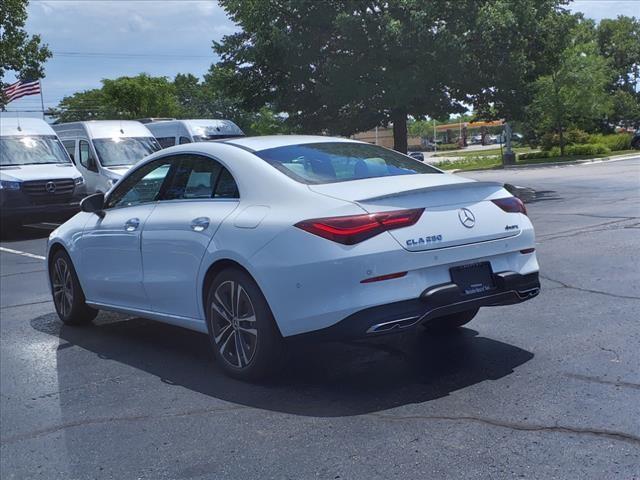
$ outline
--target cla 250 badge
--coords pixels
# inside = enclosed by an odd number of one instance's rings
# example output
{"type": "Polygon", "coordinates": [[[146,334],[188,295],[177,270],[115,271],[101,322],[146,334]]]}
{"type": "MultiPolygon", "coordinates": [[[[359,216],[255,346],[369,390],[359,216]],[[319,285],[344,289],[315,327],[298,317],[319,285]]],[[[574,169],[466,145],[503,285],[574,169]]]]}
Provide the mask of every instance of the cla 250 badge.
{"type": "Polygon", "coordinates": [[[441,242],[443,238],[441,234],[436,235],[421,237],[414,239],[410,239],[406,241],[406,246],[412,247],[441,242]]]}

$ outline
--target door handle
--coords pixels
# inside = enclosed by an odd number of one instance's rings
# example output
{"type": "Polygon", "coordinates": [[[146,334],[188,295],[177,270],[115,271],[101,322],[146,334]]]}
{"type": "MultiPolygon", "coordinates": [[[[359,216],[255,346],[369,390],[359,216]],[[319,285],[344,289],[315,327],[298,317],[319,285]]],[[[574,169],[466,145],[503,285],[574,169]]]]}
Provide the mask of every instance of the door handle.
{"type": "Polygon", "coordinates": [[[139,226],[140,222],[138,218],[130,218],[125,224],[125,231],[130,232],[136,231],[139,226]]]}
{"type": "Polygon", "coordinates": [[[210,221],[211,220],[207,217],[199,217],[191,221],[191,229],[196,232],[201,232],[205,230],[209,227],[210,221]]]}

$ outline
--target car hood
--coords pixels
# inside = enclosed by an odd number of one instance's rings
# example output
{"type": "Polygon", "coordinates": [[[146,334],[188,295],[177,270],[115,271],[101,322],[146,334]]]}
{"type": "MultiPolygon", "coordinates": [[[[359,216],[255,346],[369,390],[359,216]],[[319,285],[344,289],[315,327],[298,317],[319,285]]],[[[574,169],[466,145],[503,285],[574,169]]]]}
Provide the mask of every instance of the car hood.
{"type": "Polygon", "coordinates": [[[108,172],[113,174],[116,176],[120,177],[130,170],[131,166],[118,166],[114,167],[104,167],[108,172]]]}
{"type": "Polygon", "coordinates": [[[0,167],[0,179],[10,181],[50,180],[69,178],[76,178],[82,176],[72,163],[67,164],[43,164],[6,166],[0,167]]]}

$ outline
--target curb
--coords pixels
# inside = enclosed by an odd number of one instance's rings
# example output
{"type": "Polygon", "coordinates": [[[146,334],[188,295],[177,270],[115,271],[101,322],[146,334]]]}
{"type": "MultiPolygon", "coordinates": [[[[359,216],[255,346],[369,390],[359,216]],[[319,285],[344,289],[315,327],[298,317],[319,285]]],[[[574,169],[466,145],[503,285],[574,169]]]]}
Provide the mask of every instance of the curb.
{"type": "Polygon", "coordinates": [[[478,171],[488,171],[500,169],[509,170],[513,170],[533,168],[540,168],[551,167],[576,165],[594,163],[609,163],[633,158],[640,157],[640,151],[637,153],[623,155],[579,160],[560,162],[548,162],[534,163],[515,165],[500,166],[491,168],[471,169],[459,169],[449,170],[448,172],[452,173],[478,171]]]}

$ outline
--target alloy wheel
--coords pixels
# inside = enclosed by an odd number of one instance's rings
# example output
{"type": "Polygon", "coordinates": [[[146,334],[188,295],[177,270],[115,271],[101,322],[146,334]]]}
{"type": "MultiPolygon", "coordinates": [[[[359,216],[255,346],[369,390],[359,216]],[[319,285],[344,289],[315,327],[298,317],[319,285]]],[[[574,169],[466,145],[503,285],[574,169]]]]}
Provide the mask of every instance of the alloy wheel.
{"type": "Polygon", "coordinates": [[[223,282],[216,288],[211,305],[211,318],[214,341],[222,357],[227,363],[237,368],[243,368],[249,365],[255,354],[258,338],[258,331],[256,327],[256,319],[254,307],[245,289],[237,282],[229,280],[223,282]]]}
{"type": "Polygon", "coordinates": [[[73,303],[73,283],[70,269],[66,261],[62,258],[57,258],[54,264],[54,268],[52,278],[52,285],[54,301],[57,308],[62,317],[67,317],[71,311],[73,303]]]}

